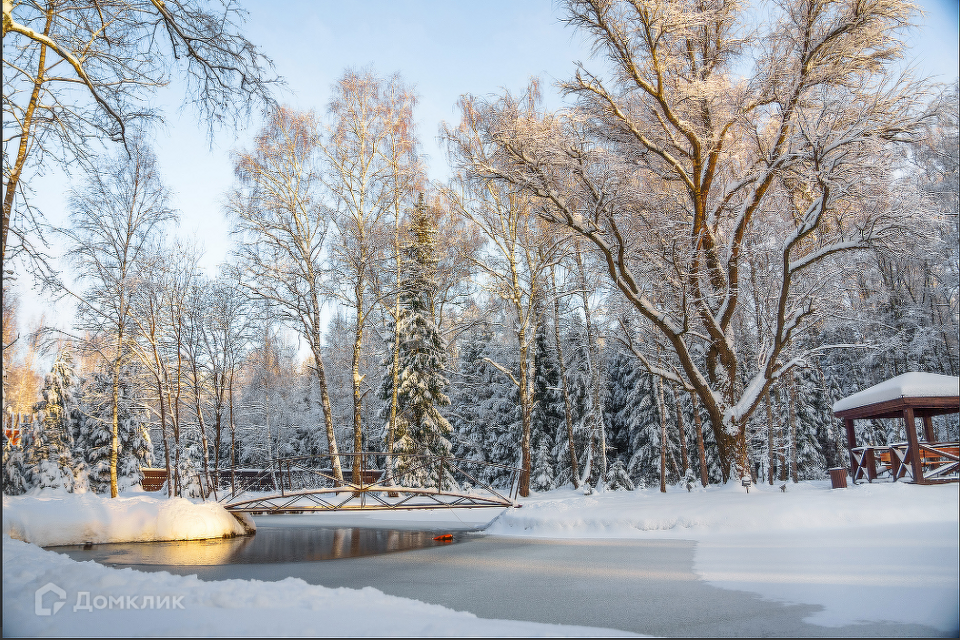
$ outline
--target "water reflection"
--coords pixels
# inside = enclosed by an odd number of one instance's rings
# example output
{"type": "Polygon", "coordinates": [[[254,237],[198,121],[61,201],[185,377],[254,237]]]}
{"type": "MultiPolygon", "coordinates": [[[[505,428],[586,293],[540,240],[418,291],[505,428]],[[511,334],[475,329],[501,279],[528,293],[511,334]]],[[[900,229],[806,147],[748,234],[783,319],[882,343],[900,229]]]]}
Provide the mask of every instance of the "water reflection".
{"type": "Polygon", "coordinates": [[[78,560],[92,560],[104,564],[133,565],[208,565],[307,562],[330,560],[412,550],[461,542],[462,537],[459,533],[448,537],[437,532],[359,528],[271,527],[261,526],[255,536],[218,540],[142,543],[101,544],[86,549],[81,546],[56,547],[52,549],[78,560]]]}

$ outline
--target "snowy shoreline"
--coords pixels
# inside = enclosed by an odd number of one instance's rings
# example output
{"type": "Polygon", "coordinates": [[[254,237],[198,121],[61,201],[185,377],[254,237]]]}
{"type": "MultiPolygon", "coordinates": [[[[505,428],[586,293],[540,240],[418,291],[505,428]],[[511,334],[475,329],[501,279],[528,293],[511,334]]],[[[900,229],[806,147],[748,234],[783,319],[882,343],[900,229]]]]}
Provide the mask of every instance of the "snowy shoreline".
{"type": "Polygon", "coordinates": [[[168,498],[133,492],[111,500],[93,493],[74,494],[59,490],[43,490],[34,495],[18,496],[3,496],[2,533],[14,539],[46,547],[92,543],[147,542],[214,539],[248,535],[256,530],[252,519],[244,515],[238,518],[214,502],[196,502],[182,498],[168,498]]]}

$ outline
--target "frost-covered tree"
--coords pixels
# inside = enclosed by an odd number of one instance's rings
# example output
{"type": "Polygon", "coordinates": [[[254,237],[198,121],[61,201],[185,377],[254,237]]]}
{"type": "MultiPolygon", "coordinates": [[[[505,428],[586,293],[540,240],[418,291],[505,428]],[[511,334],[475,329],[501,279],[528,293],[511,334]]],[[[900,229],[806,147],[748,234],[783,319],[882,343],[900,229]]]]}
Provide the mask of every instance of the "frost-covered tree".
{"type": "Polygon", "coordinates": [[[605,489],[614,491],[621,490],[634,491],[635,485],[631,479],[622,460],[616,459],[608,468],[604,484],[605,489]]]}
{"type": "Polygon", "coordinates": [[[116,485],[119,490],[139,484],[142,479],[141,468],[152,466],[153,453],[149,435],[145,428],[146,411],[142,402],[137,396],[137,387],[131,370],[125,368],[120,371],[120,382],[115,382],[110,372],[96,371],[85,391],[82,401],[83,420],[80,429],[80,436],[76,443],[77,448],[84,452],[89,488],[98,493],[112,492],[113,478],[117,478],[116,485]],[[116,477],[112,474],[113,442],[113,424],[117,424],[116,477]]]}
{"type": "Polygon", "coordinates": [[[201,482],[202,474],[202,468],[200,463],[202,456],[202,448],[195,438],[186,438],[180,443],[181,450],[176,458],[177,462],[177,477],[179,481],[179,497],[198,498],[206,497],[206,482],[201,482]]]}
{"type": "Polygon", "coordinates": [[[13,444],[4,434],[2,452],[2,493],[5,495],[22,495],[27,489],[27,484],[24,475],[22,448],[13,444]]]}
{"type": "MultiPolygon", "coordinates": [[[[407,239],[403,247],[402,277],[400,283],[400,311],[394,334],[397,340],[399,373],[396,394],[396,421],[392,454],[396,455],[394,472],[402,484],[413,482],[415,486],[437,486],[441,481],[440,470],[431,466],[424,470],[421,459],[410,457],[416,454],[451,456],[450,432],[452,427],[440,410],[451,403],[446,393],[448,382],[445,373],[447,366],[446,344],[436,324],[434,313],[434,298],[436,287],[435,269],[438,261],[434,240],[436,231],[431,213],[424,204],[422,194],[417,207],[412,211],[407,239]]],[[[385,374],[380,396],[388,405],[393,397],[393,377],[385,374]]],[[[392,365],[392,357],[385,364],[392,365]]]]}
{"type": "MultiPolygon", "coordinates": [[[[382,311],[378,294],[381,272],[395,250],[393,238],[400,209],[396,200],[409,201],[409,172],[401,166],[415,164],[418,160],[409,151],[416,146],[412,111],[415,99],[398,74],[384,79],[370,70],[361,71],[349,69],[334,84],[329,106],[330,122],[321,144],[324,166],[323,179],[336,241],[331,245],[329,288],[344,307],[351,310],[353,318],[352,358],[353,450],[362,449],[364,383],[367,373],[360,370],[368,326],[382,311]]],[[[353,474],[358,476],[360,457],[353,459],[353,474]]]]}
{"type": "Polygon", "coordinates": [[[520,405],[522,430],[519,442],[521,463],[520,496],[526,496],[529,490],[531,463],[531,439],[533,342],[537,326],[543,315],[542,305],[549,269],[555,264],[562,237],[550,233],[530,215],[530,201],[515,190],[491,183],[477,184],[460,176],[456,182],[459,192],[448,191],[456,211],[469,220],[479,229],[487,243],[474,261],[487,290],[510,311],[504,316],[518,352],[508,359],[517,361],[517,369],[510,369],[504,361],[493,363],[517,388],[520,405]]]}
{"type": "Polygon", "coordinates": [[[899,250],[903,236],[923,231],[925,213],[888,188],[900,170],[900,149],[919,138],[931,112],[925,107],[926,85],[901,75],[897,62],[906,48],[901,37],[915,15],[915,5],[899,1],[844,2],[789,0],[760,9],[748,3],[677,3],[672,1],[572,0],[566,3],[568,22],[590,38],[611,67],[601,75],[582,66],[561,88],[576,101],[571,108],[548,114],[539,107],[535,85],[522,96],[507,95],[492,100],[468,96],[462,102],[462,123],[445,131],[456,163],[476,181],[521,191],[532,199],[531,213],[578,236],[605,269],[609,283],[642,320],[651,338],[636,350],[655,374],[694,393],[710,423],[726,477],[732,464],[738,474],[746,473],[746,422],[768,390],[804,359],[792,346],[797,338],[820,332],[817,323],[843,301],[826,292],[857,275],[856,259],[876,250],[899,250]],[[757,338],[749,319],[754,313],[743,282],[751,262],[762,258],[772,269],[762,284],[772,304],[763,309],[762,321],[769,327],[762,349],[744,350],[741,344],[757,338]],[[754,371],[745,385],[740,376],[746,369],[754,371]]]}
{"type": "MultiPolygon", "coordinates": [[[[454,430],[453,438],[454,456],[462,458],[517,467],[519,460],[519,438],[522,426],[519,416],[519,401],[517,389],[489,361],[500,362],[509,358],[509,348],[497,341],[489,323],[483,322],[470,333],[460,348],[459,369],[453,380],[450,417],[454,430]]],[[[483,467],[480,479],[495,486],[503,486],[507,476],[501,469],[494,467],[483,467]]]]}
{"type": "Polygon", "coordinates": [[[533,389],[533,406],[531,420],[531,448],[534,453],[531,487],[536,491],[545,491],[556,487],[556,470],[557,463],[553,453],[556,437],[565,431],[565,417],[560,378],[560,369],[556,352],[551,344],[551,339],[548,334],[551,330],[544,320],[538,326],[534,343],[533,389]]]}
{"type": "MultiPolygon", "coordinates": [[[[110,435],[108,469],[111,496],[115,498],[119,490],[118,483],[122,393],[125,367],[134,359],[135,314],[137,293],[143,283],[142,269],[165,225],[176,220],[176,214],[168,203],[169,192],[162,182],[156,157],[141,139],[125,153],[103,160],[89,171],[83,184],[72,191],[70,197],[71,227],[63,231],[69,244],[68,256],[73,263],[82,291],[60,280],[54,283],[61,295],[69,295],[77,304],[76,328],[89,336],[84,348],[96,351],[100,359],[108,364],[112,387],[109,407],[98,406],[97,420],[104,419],[103,411],[109,408],[110,435]]],[[[98,441],[97,447],[106,446],[98,441]]]]}
{"type": "Polygon", "coordinates": [[[797,425],[797,447],[798,471],[800,479],[818,479],[826,477],[826,469],[838,466],[846,466],[846,460],[840,457],[837,447],[836,434],[833,427],[832,402],[822,373],[816,366],[796,369],[793,376],[795,409],[797,425]]]}
{"type": "Polygon", "coordinates": [[[554,465],[555,467],[551,450],[545,437],[541,437],[534,441],[533,451],[534,450],[532,467],[531,488],[534,491],[547,491],[553,488],[555,480],[554,465]]]}
{"type": "Polygon", "coordinates": [[[62,488],[72,492],[76,484],[83,488],[84,483],[82,463],[82,455],[75,457],[73,435],[81,418],[79,408],[81,388],[81,381],[75,370],[74,352],[68,345],[60,350],[41,390],[41,399],[33,408],[40,417],[37,433],[33,443],[34,450],[31,455],[31,466],[27,471],[28,484],[32,487],[45,488],[62,488]]]}
{"type": "MultiPolygon", "coordinates": [[[[603,429],[602,408],[594,403],[600,398],[594,387],[597,371],[592,363],[591,352],[584,323],[578,315],[574,314],[566,331],[564,353],[568,359],[566,366],[568,392],[571,399],[574,440],[581,475],[577,483],[597,485],[604,481],[603,466],[598,459],[602,444],[605,440],[597,430],[598,423],[603,429]]],[[[563,447],[568,447],[568,438],[565,432],[561,437],[563,447]]],[[[560,455],[561,446],[559,442],[554,451],[555,455],[560,455]]]]}
{"type": "Polygon", "coordinates": [[[606,402],[604,414],[609,435],[608,444],[611,450],[611,463],[617,459],[627,463],[631,456],[630,443],[633,427],[638,420],[634,414],[640,390],[635,383],[636,359],[624,350],[616,348],[613,353],[608,355],[606,402]]]}
{"type": "Polygon", "coordinates": [[[252,150],[237,152],[235,159],[238,184],[230,197],[228,208],[234,219],[234,230],[242,239],[236,248],[241,268],[239,281],[251,300],[266,307],[272,316],[296,331],[309,347],[313,358],[311,370],[317,382],[326,438],[334,477],[342,481],[336,426],[340,423],[333,414],[323,351],[323,307],[327,296],[323,289],[324,263],[326,259],[329,218],[320,196],[320,126],[315,115],[280,106],[269,114],[252,150]]]}
{"type": "Polygon", "coordinates": [[[246,13],[235,3],[209,3],[192,0],[130,0],[118,3],[110,0],[84,0],[68,3],[4,2],[2,11],[3,57],[3,210],[0,240],[3,270],[8,270],[11,253],[33,252],[30,231],[39,231],[39,216],[30,199],[30,178],[55,165],[69,170],[90,162],[96,155],[95,141],[131,144],[132,133],[161,116],[151,98],[158,87],[168,84],[174,74],[183,79],[184,99],[213,130],[221,125],[237,124],[255,104],[271,104],[272,62],[239,32],[246,13]]]}
{"type": "Polygon", "coordinates": [[[453,428],[452,442],[454,455],[459,458],[487,462],[489,450],[487,446],[489,427],[492,416],[490,405],[496,388],[495,379],[497,372],[485,361],[491,355],[489,350],[493,335],[489,327],[481,326],[466,337],[460,347],[457,370],[452,380],[450,421],[453,428]]]}

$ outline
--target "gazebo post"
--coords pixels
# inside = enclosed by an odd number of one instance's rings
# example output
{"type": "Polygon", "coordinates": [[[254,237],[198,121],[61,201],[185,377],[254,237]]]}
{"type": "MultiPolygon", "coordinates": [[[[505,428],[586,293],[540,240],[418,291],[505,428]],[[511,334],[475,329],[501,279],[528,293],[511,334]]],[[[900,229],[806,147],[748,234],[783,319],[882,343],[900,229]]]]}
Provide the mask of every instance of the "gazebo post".
{"type": "Polygon", "coordinates": [[[850,418],[844,418],[844,424],[846,433],[848,449],[852,449],[857,446],[854,425],[854,420],[850,418]]]}
{"type": "Polygon", "coordinates": [[[925,414],[922,416],[924,428],[924,437],[927,443],[932,443],[936,441],[932,420],[932,416],[928,414],[925,414]]]}
{"type": "MultiPolygon", "coordinates": [[[[860,466],[857,461],[856,456],[853,450],[857,445],[854,424],[854,420],[850,418],[844,418],[843,420],[846,433],[847,444],[849,460],[849,473],[853,479],[855,485],[859,475],[860,466]]],[[[868,471],[868,481],[872,480],[868,471]]]]}
{"type": "Polygon", "coordinates": [[[914,482],[918,484],[925,484],[919,447],[919,440],[916,427],[914,411],[912,407],[906,407],[903,411],[903,417],[905,424],[909,446],[909,456],[911,465],[913,470],[914,482]]]}

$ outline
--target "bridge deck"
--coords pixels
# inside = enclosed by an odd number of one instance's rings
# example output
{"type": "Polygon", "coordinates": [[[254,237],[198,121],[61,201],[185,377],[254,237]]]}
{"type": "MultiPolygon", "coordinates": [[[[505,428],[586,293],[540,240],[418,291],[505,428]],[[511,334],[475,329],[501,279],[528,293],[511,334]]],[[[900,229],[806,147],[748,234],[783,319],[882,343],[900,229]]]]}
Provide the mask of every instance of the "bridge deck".
{"type": "Polygon", "coordinates": [[[266,513],[405,510],[449,508],[501,508],[517,506],[516,497],[519,486],[519,469],[490,463],[424,454],[388,456],[381,452],[363,452],[337,455],[355,464],[332,464],[334,457],[327,455],[278,459],[267,469],[222,470],[211,478],[211,491],[225,508],[233,512],[266,513]],[[383,470],[363,463],[378,460],[388,465],[400,463],[402,469],[394,472],[399,480],[417,479],[418,483],[396,482],[383,470]],[[491,471],[500,477],[506,487],[496,487],[481,478],[491,477],[491,471]],[[335,470],[340,470],[340,479],[335,470]]]}

